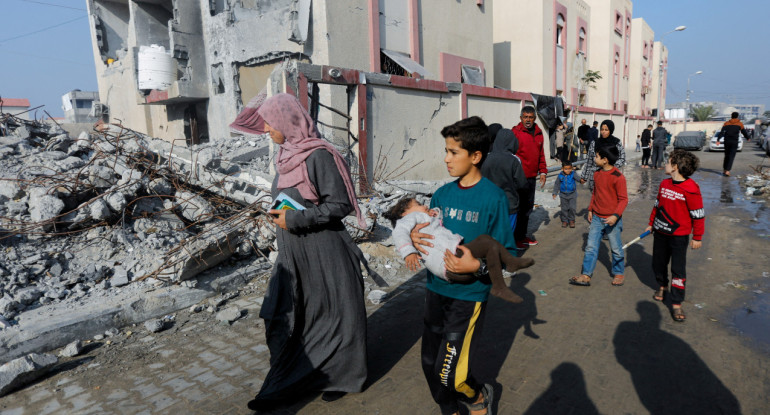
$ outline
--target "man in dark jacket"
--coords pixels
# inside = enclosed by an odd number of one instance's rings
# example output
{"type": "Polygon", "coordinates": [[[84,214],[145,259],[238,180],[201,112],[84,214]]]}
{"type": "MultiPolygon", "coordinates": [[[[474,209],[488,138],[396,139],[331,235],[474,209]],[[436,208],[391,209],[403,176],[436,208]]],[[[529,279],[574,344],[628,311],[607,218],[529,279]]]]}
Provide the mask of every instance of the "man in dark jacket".
{"type": "Polygon", "coordinates": [[[662,127],[663,121],[658,121],[656,129],[652,131],[653,144],[652,153],[652,164],[654,169],[663,168],[664,162],[664,155],[667,144],[667,136],[668,132],[662,127]]]}
{"type": "Polygon", "coordinates": [[[748,133],[739,119],[739,113],[734,111],[731,115],[731,119],[725,122],[717,138],[717,142],[721,141],[724,137],[724,152],[723,171],[725,176],[730,176],[730,172],[738,148],[739,140],[739,135],[743,134],[744,138],[749,139],[748,133]]]}
{"type": "Polygon", "coordinates": [[[491,181],[505,192],[508,200],[509,217],[512,233],[515,229],[519,204],[519,190],[524,188],[527,184],[521,162],[516,155],[519,145],[517,138],[510,129],[500,128],[497,133],[489,153],[483,162],[481,169],[482,175],[491,181]]]}
{"type": "Polygon", "coordinates": [[[512,130],[519,142],[518,156],[521,161],[527,183],[524,189],[519,190],[519,213],[514,233],[517,248],[522,249],[539,244],[536,239],[527,237],[527,231],[530,215],[534,206],[536,183],[538,176],[542,188],[545,184],[547,169],[544,153],[544,135],[536,123],[536,112],[534,107],[526,106],[521,110],[520,121],[512,130]]]}
{"type": "Polygon", "coordinates": [[[587,146],[586,142],[588,133],[591,127],[587,125],[587,120],[582,118],[581,124],[577,131],[577,136],[579,140],[580,145],[579,156],[580,160],[584,158],[584,154],[587,150],[587,146]]]}
{"type": "Polygon", "coordinates": [[[600,134],[598,124],[599,126],[599,121],[594,121],[591,128],[589,129],[587,133],[587,137],[585,141],[585,143],[586,153],[591,143],[592,142],[598,139],[600,134]]]}

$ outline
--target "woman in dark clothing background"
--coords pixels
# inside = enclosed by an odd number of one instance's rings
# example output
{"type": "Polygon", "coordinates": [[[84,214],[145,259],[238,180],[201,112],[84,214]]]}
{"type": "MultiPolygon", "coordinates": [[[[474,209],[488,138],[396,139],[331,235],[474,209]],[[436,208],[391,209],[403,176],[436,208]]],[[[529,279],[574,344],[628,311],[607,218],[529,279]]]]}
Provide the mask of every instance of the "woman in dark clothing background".
{"type": "Polygon", "coordinates": [[[303,210],[269,210],[276,225],[278,254],[260,314],[264,320],[271,367],[258,394],[248,405],[251,410],[263,409],[312,391],[324,391],[324,400],[334,400],[349,392],[360,392],[367,376],[366,355],[366,318],[360,262],[364,256],[346,231],[342,219],[355,210],[360,225],[364,218],[358,208],[350,175],[344,160],[333,146],[320,138],[312,120],[296,98],[288,94],[278,94],[268,99],[258,111],[265,121],[265,129],[280,148],[276,157],[276,175],[272,188],[273,199],[282,193],[302,205],[303,210]]]}
{"type": "Polygon", "coordinates": [[[581,177],[581,184],[588,182],[590,190],[593,191],[593,175],[598,170],[598,166],[596,165],[594,160],[597,150],[602,147],[616,146],[620,155],[614,167],[620,168],[625,165],[625,151],[622,142],[613,135],[615,127],[614,122],[610,120],[605,120],[601,123],[600,130],[600,134],[599,138],[591,142],[587,156],[586,165],[581,177]]]}

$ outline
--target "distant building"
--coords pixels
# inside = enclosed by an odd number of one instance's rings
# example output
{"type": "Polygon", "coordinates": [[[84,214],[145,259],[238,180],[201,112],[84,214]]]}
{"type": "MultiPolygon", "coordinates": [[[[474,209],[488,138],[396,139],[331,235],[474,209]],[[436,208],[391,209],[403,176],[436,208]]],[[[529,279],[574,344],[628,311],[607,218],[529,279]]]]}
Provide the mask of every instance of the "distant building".
{"type": "Polygon", "coordinates": [[[29,112],[25,112],[30,108],[30,103],[28,99],[24,98],[0,98],[0,105],[2,105],[2,112],[14,115],[19,118],[29,120],[29,112]]]}
{"type": "Polygon", "coordinates": [[[83,91],[76,89],[62,96],[62,106],[65,116],[65,122],[70,123],[84,123],[95,122],[102,119],[103,113],[101,105],[99,102],[99,93],[95,92],[83,91]]]}
{"type": "MultiPolygon", "coordinates": [[[[699,102],[689,102],[690,111],[694,107],[698,107],[711,106],[715,111],[710,120],[725,121],[730,119],[732,112],[739,112],[741,120],[745,122],[764,115],[765,107],[763,104],[732,104],[716,101],[701,101],[699,102]]],[[[670,109],[687,108],[687,103],[683,102],[679,102],[666,105],[666,112],[670,109]]],[[[680,118],[683,120],[683,116],[680,118]]]]}

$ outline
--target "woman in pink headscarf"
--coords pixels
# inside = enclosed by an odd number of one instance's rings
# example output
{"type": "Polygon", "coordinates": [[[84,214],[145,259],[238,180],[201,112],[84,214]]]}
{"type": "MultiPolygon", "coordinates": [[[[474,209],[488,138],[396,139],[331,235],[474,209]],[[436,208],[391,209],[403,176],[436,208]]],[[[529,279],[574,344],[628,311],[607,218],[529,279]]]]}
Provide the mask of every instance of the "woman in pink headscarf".
{"type": "Polygon", "coordinates": [[[342,219],[355,210],[360,224],[364,221],[356,201],[354,189],[346,163],[337,150],[320,138],[310,116],[293,95],[279,94],[268,99],[258,110],[273,141],[280,146],[275,163],[277,173],[272,188],[273,199],[282,193],[300,203],[305,210],[271,210],[277,229],[278,256],[260,314],[265,321],[267,343],[271,354],[271,368],[256,398],[248,403],[250,409],[259,409],[275,405],[308,392],[324,391],[324,400],[334,400],[349,392],[360,392],[367,376],[366,353],[366,317],[363,294],[363,279],[360,269],[362,254],[345,229],[342,219]]]}

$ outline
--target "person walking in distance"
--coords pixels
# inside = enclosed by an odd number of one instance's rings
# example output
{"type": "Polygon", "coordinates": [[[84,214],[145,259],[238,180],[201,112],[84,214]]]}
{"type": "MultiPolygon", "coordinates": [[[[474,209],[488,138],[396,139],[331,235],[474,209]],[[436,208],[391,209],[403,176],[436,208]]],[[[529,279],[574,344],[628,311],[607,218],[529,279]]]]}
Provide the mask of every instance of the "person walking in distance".
{"type": "Polygon", "coordinates": [[[577,133],[577,137],[580,143],[579,156],[580,160],[585,158],[585,154],[587,150],[587,146],[586,142],[588,133],[591,127],[587,124],[587,120],[585,118],[581,120],[581,124],[578,128],[577,133]]]}
{"type": "Polygon", "coordinates": [[[649,168],[650,157],[652,141],[652,124],[649,124],[646,129],[642,132],[641,137],[642,158],[641,165],[642,168],[649,168]]]}
{"type": "Polygon", "coordinates": [[[652,168],[654,169],[663,168],[665,149],[667,145],[667,136],[668,132],[662,127],[663,121],[657,121],[657,127],[652,132],[653,143],[652,154],[652,168]]]}
{"type": "Polygon", "coordinates": [[[607,147],[615,147],[619,155],[616,161],[612,161],[615,167],[620,168],[625,165],[625,151],[622,142],[616,137],[613,134],[615,128],[613,120],[604,120],[601,125],[600,137],[592,141],[589,148],[588,157],[585,167],[581,176],[581,184],[588,183],[590,191],[594,190],[594,175],[600,168],[595,161],[595,157],[598,153],[599,149],[607,147]]]}
{"type": "Polygon", "coordinates": [[[724,139],[724,149],[723,172],[724,176],[730,176],[730,173],[738,147],[739,141],[739,135],[742,134],[748,140],[749,136],[739,118],[739,113],[734,111],[731,115],[731,119],[725,122],[718,136],[717,143],[724,139]]]}
{"type": "Polygon", "coordinates": [[[544,153],[544,138],[541,130],[536,123],[536,112],[534,107],[525,105],[520,114],[520,123],[511,128],[519,142],[519,148],[517,155],[521,161],[527,182],[525,187],[519,190],[519,215],[514,233],[517,249],[524,249],[539,244],[534,236],[530,237],[527,236],[529,221],[534,206],[536,187],[536,181],[539,180],[541,187],[545,187],[547,168],[544,153]]]}

